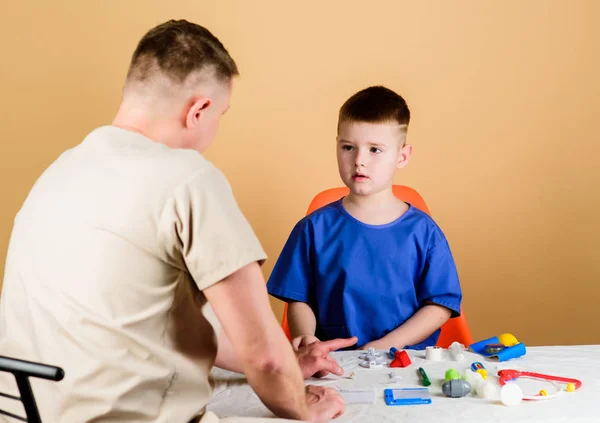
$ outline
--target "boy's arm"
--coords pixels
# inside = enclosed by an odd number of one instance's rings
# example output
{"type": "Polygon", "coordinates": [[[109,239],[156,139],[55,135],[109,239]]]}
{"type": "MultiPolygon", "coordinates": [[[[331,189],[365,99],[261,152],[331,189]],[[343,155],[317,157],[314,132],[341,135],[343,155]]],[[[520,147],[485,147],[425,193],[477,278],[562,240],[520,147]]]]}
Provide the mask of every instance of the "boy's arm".
{"type": "Polygon", "coordinates": [[[426,264],[417,287],[417,302],[423,306],[401,325],[380,339],[367,344],[362,348],[388,349],[393,346],[399,349],[422,342],[449,320],[454,315],[458,316],[462,294],[456,267],[449,246],[442,233],[439,231],[439,239],[435,246],[429,249],[427,253],[426,264]]]}
{"type": "Polygon", "coordinates": [[[426,339],[446,322],[450,317],[452,312],[448,308],[432,303],[428,303],[421,308],[403,324],[383,337],[377,340],[364,345],[361,349],[373,348],[383,350],[387,350],[393,347],[401,349],[409,345],[414,345],[419,343],[426,339]]]}
{"type": "Polygon", "coordinates": [[[319,341],[319,339],[315,337],[316,325],[316,317],[309,305],[303,302],[293,301],[288,304],[288,309],[287,314],[290,331],[292,338],[292,344],[295,350],[303,346],[319,341]]]}
{"type": "Polygon", "coordinates": [[[310,230],[310,222],[304,218],[296,224],[289,236],[277,260],[269,278],[267,285],[268,292],[275,297],[288,303],[287,317],[291,335],[293,340],[292,345],[296,350],[303,345],[309,345],[319,340],[315,337],[316,323],[315,315],[308,304],[316,294],[314,276],[312,270],[314,266],[312,259],[314,255],[311,250],[313,243],[314,231],[310,230]]]}

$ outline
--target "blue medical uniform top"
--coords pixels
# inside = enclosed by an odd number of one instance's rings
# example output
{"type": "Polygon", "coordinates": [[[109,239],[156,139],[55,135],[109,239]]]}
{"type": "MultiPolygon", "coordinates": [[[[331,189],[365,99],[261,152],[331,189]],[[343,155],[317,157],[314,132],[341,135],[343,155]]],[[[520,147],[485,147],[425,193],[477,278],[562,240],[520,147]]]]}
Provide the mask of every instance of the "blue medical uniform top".
{"type": "MultiPolygon", "coordinates": [[[[459,316],[462,294],[456,267],[447,240],[438,225],[425,213],[410,205],[408,210],[395,221],[381,225],[366,224],[352,217],[338,200],[310,214],[297,223],[290,235],[270,276],[267,287],[270,294],[286,302],[298,301],[307,303],[315,313],[317,324],[316,336],[322,341],[337,338],[358,337],[357,347],[379,339],[405,322],[428,300],[452,310],[452,317],[459,316]]],[[[418,345],[406,346],[407,348],[422,349],[438,342],[439,329],[418,345]]]]}

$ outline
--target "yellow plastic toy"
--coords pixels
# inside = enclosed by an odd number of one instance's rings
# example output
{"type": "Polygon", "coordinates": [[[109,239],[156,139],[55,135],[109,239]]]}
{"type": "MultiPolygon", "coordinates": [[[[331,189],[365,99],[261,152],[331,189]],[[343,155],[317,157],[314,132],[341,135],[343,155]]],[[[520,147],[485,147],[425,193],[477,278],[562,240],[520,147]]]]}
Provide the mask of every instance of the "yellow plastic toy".
{"type": "Polygon", "coordinates": [[[511,347],[516,345],[519,343],[516,337],[513,335],[509,333],[505,333],[498,336],[499,343],[500,343],[508,347],[511,347]]]}
{"type": "Polygon", "coordinates": [[[484,380],[486,380],[488,375],[488,374],[486,369],[479,369],[475,372],[480,374],[484,380]]]}

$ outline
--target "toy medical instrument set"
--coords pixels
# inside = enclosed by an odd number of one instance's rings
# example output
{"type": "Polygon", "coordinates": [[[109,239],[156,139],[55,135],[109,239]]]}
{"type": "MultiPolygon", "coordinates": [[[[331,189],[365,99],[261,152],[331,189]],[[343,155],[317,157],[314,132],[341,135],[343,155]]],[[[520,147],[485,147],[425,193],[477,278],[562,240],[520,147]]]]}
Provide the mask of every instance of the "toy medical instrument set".
{"type": "MultiPolygon", "coordinates": [[[[497,372],[497,382],[495,372],[489,371],[481,361],[474,361],[462,374],[454,368],[448,368],[439,384],[443,395],[450,398],[461,398],[471,394],[481,398],[492,398],[498,395],[503,405],[514,406],[524,400],[535,401],[551,399],[564,392],[574,392],[582,387],[582,382],[577,379],[512,369],[502,369],[497,372]],[[519,385],[514,382],[521,377],[550,382],[555,389],[541,389],[536,395],[525,395],[519,385]]],[[[506,333],[469,345],[468,350],[485,358],[489,361],[505,362],[526,355],[525,345],[517,340],[512,334],[506,333]]],[[[389,406],[399,406],[431,404],[432,400],[429,390],[432,382],[423,366],[417,369],[417,376],[422,387],[396,388],[384,389],[384,401],[389,406]]],[[[395,368],[405,368],[411,366],[413,362],[407,351],[391,347],[387,357],[382,353],[371,348],[359,356],[359,365],[364,368],[371,369],[386,367],[395,368]]],[[[467,347],[455,341],[446,349],[435,346],[425,348],[425,361],[437,362],[444,361],[460,362],[465,360],[467,347]]],[[[374,389],[339,390],[346,403],[375,403],[375,393],[374,389]]],[[[398,374],[390,371],[387,383],[398,384],[403,378],[398,374]]],[[[348,378],[353,380],[357,375],[353,372],[348,378]]]]}

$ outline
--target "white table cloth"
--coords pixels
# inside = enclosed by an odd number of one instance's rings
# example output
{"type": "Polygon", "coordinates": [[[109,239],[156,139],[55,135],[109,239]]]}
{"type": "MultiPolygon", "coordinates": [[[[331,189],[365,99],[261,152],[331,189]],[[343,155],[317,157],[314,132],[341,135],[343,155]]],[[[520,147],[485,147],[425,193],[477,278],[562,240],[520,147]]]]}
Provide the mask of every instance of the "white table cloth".
{"type": "MultiPolygon", "coordinates": [[[[306,384],[323,385],[338,389],[374,388],[376,392],[376,404],[347,404],[345,414],[334,421],[339,423],[360,422],[376,423],[395,422],[430,422],[434,421],[467,423],[472,422],[600,422],[600,345],[584,346],[529,347],[525,356],[502,363],[490,361],[474,353],[466,352],[464,361],[454,362],[446,352],[442,361],[434,362],[425,360],[425,351],[408,351],[413,364],[405,369],[391,368],[367,369],[359,366],[358,356],[364,351],[352,351],[336,352],[332,354],[344,368],[346,373],[355,372],[356,377],[352,379],[331,376],[321,379],[307,379],[306,384]],[[582,387],[573,393],[564,392],[554,398],[543,401],[523,401],[518,405],[510,407],[503,405],[500,401],[496,372],[503,367],[579,379],[583,382],[582,387]],[[475,361],[483,363],[490,375],[488,379],[497,385],[497,393],[493,399],[481,399],[472,393],[462,398],[449,398],[442,394],[441,386],[446,370],[453,368],[463,373],[475,361]],[[418,367],[424,368],[432,384],[429,388],[432,398],[432,404],[405,406],[386,406],[383,396],[384,388],[421,387],[417,372],[418,367]],[[396,372],[401,378],[397,383],[390,383],[390,372],[396,372]]],[[[251,417],[273,417],[272,413],[262,404],[242,375],[216,368],[212,371],[216,382],[214,396],[207,409],[222,417],[238,416],[251,417]]],[[[549,382],[523,378],[515,382],[522,388],[524,395],[535,395],[543,388],[549,395],[557,391],[557,386],[549,382]]]]}

